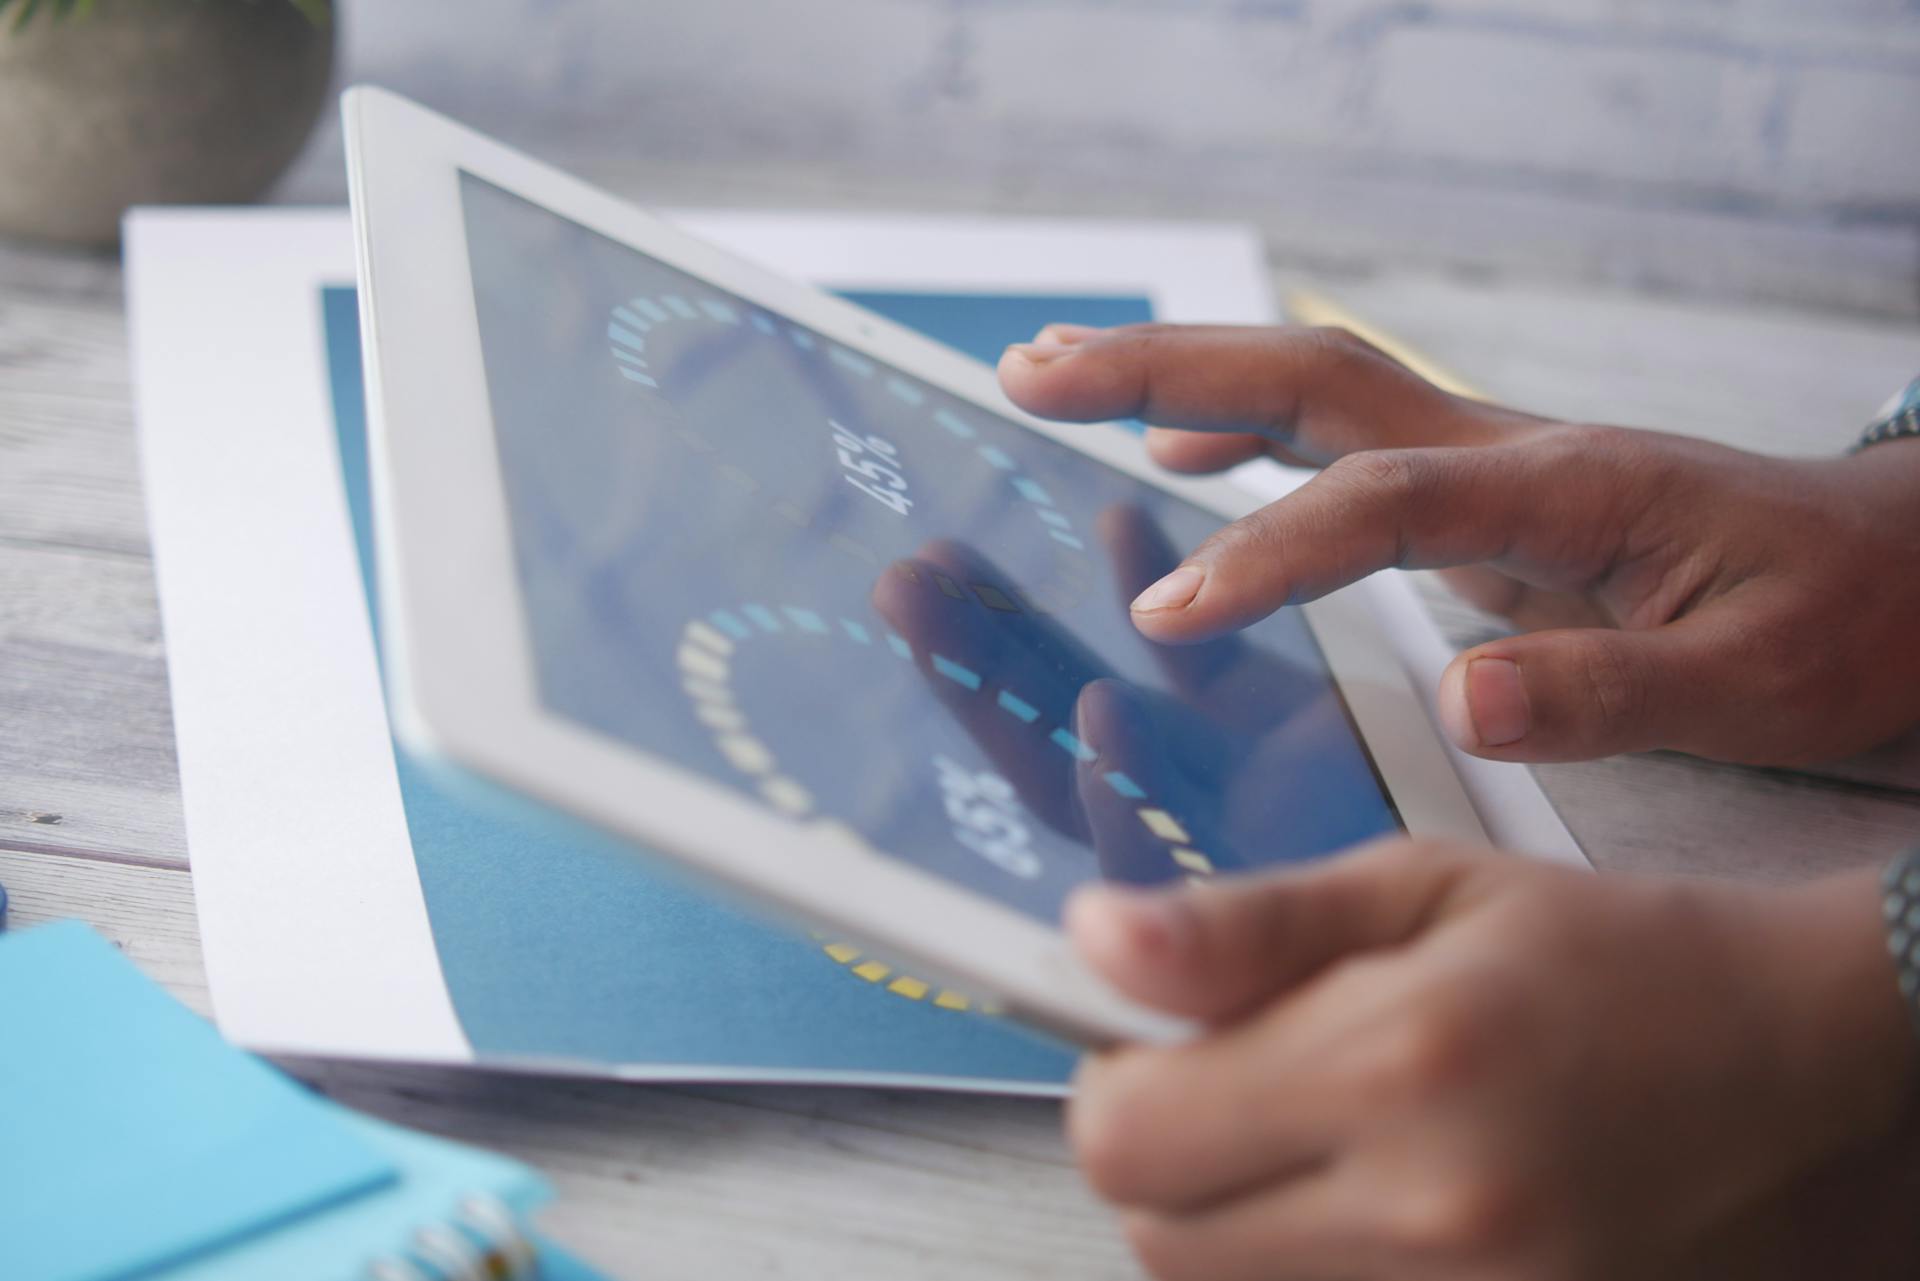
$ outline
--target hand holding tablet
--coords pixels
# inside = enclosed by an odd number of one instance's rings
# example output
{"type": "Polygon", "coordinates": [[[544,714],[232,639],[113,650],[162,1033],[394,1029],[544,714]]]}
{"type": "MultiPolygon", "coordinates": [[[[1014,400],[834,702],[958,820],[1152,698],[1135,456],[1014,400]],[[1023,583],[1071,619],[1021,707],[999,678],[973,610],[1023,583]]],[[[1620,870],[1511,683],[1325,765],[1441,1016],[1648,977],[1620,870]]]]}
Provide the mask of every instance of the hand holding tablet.
{"type": "MultiPolygon", "coordinates": [[[[1206,1028],[1182,1045],[1124,1047],[1087,1060],[1077,1078],[1068,1128],[1089,1181],[1121,1209],[1134,1247],[1156,1277],[1316,1276],[1883,1277],[1911,1272],[1920,1159],[1912,1103],[1920,1046],[1913,1038],[1915,856],[1791,889],[1619,875],[1599,879],[1446,842],[1395,839],[1316,866],[1212,883],[1206,890],[1086,888],[1070,904],[1068,927],[1087,962],[1128,997],[1206,1028]]],[[[1885,566],[1913,562],[1920,451],[1801,461],[1767,459],[1655,433],[1554,423],[1447,396],[1344,334],[1144,327],[1103,332],[1050,330],[1002,360],[1002,382],[1019,403],[1072,418],[1141,413],[1189,428],[1149,435],[1162,464],[1202,472],[1265,452],[1327,466],[1316,480],[1192,548],[1167,589],[1134,604],[1142,628],[1192,643],[1390,564],[1448,565],[1456,588],[1523,629],[1463,653],[1442,679],[1442,714],[1458,744],[1483,756],[1551,760],[1661,744],[1762,761],[1863,748],[1920,717],[1914,683],[1876,661],[1920,632],[1920,594],[1885,577],[1885,566]]]]}

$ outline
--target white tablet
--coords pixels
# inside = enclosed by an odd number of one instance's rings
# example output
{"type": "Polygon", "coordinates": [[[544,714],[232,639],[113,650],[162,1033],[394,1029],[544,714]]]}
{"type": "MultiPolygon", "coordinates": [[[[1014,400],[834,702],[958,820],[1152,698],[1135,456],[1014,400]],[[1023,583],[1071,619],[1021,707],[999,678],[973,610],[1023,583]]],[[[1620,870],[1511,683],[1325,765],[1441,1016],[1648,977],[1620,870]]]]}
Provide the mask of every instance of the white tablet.
{"type": "Polygon", "coordinates": [[[356,88],[344,104],[366,349],[383,617],[399,731],[453,764],[590,820],[768,905],[1078,1041],[1178,1034],[1179,1025],[1128,1004],[1079,967],[1058,924],[1066,895],[1098,876],[1147,884],[1299,862],[1396,830],[1482,840],[1479,824],[1417,699],[1363,601],[1348,591],[1205,645],[1161,647],[1131,627],[1126,602],[1211,531],[1255,504],[1227,482],[1157,472],[1127,426],[1047,425],[1014,410],[986,366],[846,303],[735,258],[628,205],[388,93],[356,88]]]}

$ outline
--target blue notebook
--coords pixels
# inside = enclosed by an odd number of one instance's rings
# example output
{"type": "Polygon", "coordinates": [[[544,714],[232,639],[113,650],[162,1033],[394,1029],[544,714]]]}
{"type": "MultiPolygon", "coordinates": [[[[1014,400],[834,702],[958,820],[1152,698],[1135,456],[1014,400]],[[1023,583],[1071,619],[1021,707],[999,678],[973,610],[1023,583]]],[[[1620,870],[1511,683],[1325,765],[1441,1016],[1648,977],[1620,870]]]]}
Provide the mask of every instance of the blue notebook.
{"type": "Polygon", "coordinates": [[[550,1193],[538,1175],[515,1162],[365,1118],[319,1097],[265,1063],[227,1045],[212,1027],[172,1000],[106,941],[79,922],[62,922],[0,936],[0,1276],[10,1281],[230,1281],[267,1277],[280,1281],[452,1281],[465,1275],[583,1281],[593,1274],[529,1234],[524,1216],[550,1193]]]}

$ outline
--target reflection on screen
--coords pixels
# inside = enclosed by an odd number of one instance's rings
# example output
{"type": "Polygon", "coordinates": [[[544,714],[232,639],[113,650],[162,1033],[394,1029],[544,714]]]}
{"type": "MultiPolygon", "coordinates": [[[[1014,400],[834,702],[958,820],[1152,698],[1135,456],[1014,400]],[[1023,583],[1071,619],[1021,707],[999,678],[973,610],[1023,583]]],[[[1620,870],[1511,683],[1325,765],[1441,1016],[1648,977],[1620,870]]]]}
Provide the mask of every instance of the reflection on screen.
{"type": "Polygon", "coordinates": [[[1197,646],[1157,646],[1130,625],[1126,603],[1220,523],[1210,514],[467,174],[461,178],[480,334],[540,695],[551,711],[722,781],[789,817],[842,824],[879,849],[1050,922],[1075,883],[1100,875],[1144,884],[1308,858],[1395,828],[1398,823],[1304,621],[1289,609],[1237,636],[1197,646]]]}

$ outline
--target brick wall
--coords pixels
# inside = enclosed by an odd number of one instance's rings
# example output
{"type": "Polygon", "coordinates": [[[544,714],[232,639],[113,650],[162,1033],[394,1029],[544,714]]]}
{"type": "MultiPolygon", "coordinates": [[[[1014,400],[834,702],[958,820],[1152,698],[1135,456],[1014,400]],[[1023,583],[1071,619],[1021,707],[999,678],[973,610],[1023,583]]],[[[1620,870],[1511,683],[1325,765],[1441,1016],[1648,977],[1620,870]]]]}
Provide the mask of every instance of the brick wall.
{"type": "Polygon", "coordinates": [[[348,73],[390,84],[575,164],[643,198],[1245,216],[1269,228],[1281,259],[1336,272],[1386,262],[1624,283],[1719,297],[1793,301],[1905,316],[1920,315],[1920,0],[893,0],[462,0],[343,0],[348,73]]]}

